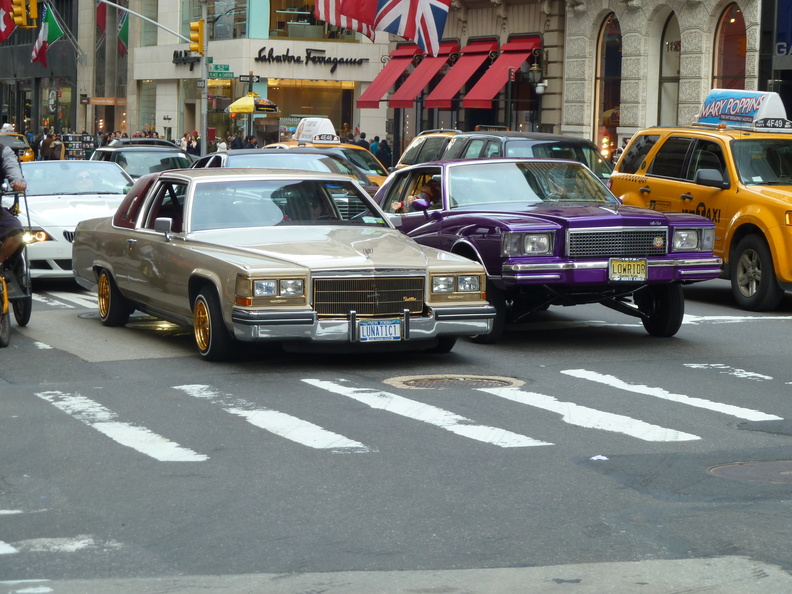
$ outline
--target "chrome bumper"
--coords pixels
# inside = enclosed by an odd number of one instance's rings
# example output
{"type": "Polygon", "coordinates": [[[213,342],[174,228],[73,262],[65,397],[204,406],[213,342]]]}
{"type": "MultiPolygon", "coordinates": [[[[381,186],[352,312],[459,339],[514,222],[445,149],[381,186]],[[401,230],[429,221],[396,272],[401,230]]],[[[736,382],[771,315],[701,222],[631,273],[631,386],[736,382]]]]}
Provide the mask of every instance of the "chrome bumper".
{"type": "MultiPolygon", "coordinates": [[[[345,319],[319,319],[315,312],[262,312],[235,308],[231,314],[235,339],[245,342],[302,340],[313,342],[336,342],[351,343],[359,341],[359,319],[354,311],[345,319]]],[[[490,333],[492,326],[492,321],[495,316],[495,308],[488,304],[483,306],[435,308],[426,316],[410,316],[407,310],[399,317],[401,334],[399,342],[418,341],[444,336],[465,336],[490,333]]]]}

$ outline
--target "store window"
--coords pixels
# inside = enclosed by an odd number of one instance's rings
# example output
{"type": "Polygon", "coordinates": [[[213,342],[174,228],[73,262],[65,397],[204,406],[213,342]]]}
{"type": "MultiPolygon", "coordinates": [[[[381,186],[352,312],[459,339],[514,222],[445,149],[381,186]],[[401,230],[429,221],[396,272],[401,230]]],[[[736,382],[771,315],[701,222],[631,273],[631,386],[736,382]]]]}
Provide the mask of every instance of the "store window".
{"type": "Polygon", "coordinates": [[[715,50],[713,70],[713,88],[740,89],[745,89],[746,65],[746,30],[742,11],[735,3],[726,8],[720,20],[715,39],[715,50]]]}
{"type": "MultiPolygon", "coordinates": [[[[207,12],[207,20],[205,24],[205,28],[208,41],[244,38],[248,36],[248,0],[215,0],[206,4],[207,12]]],[[[181,9],[182,20],[181,25],[181,31],[184,36],[189,36],[189,23],[200,19],[202,15],[202,3],[198,0],[181,0],[182,4],[181,9]]]]}
{"type": "Polygon", "coordinates": [[[660,126],[674,126],[678,124],[679,86],[681,46],[681,37],[678,19],[675,14],[671,14],[665,24],[661,44],[659,85],[658,122],[660,126]]]}
{"type": "Polygon", "coordinates": [[[619,22],[614,14],[610,14],[603,23],[600,33],[597,56],[596,83],[596,127],[595,138],[604,158],[611,160],[614,152],[617,147],[617,131],[620,121],[620,99],[622,64],[622,36],[619,22]]]}

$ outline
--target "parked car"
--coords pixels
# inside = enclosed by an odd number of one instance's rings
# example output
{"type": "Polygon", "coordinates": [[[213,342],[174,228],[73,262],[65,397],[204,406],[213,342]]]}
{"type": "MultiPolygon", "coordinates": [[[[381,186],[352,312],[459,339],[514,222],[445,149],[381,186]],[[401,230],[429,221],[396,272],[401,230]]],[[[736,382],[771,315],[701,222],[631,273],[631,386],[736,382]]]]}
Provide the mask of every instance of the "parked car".
{"type": "Polygon", "coordinates": [[[112,215],[135,181],[115,163],[79,160],[27,161],[20,164],[27,183],[26,196],[30,218],[29,225],[24,212],[20,216],[26,231],[29,264],[32,278],[73,278],[72,261],[72,242],[76,226],[81,220],[112,215]]]}
{"type": "Polygon", "coordinates": [[[372,197],[380,187],[370,181],[368,177],[358,168],[342,156],[327,152],[326,150],[306,147],[284,151],[277,149],[240,149],[215,152],[200,158],[190,166],[196,169],[226,167],[290,169],[337,173],[346,175],[358,182],[372,197]]]}
{"type": "Polygon", "coordinates": [[[20,162],[34,161],[34,153],[25,135],[16,133],[8,133],[0,133],[0,145],[5,145],[10,147],[16,154],[20,162]]]}
{"type": "Polygon", "coordinates": [[[316,348],[419,349],[449,352],[459,335],[489,332],[495,312],[484,298],[485,275],[480,263],[422,246],[397,232],[371,198],[346,176],[302,171],[228,168],[172,171],[140,177],[114,216],[86,221],[78,225],[73,250],[75,277],[84,288],[98,288],[99,315],[106,326],[125,325],[134,309],[193,329],[198,350],[206,360],[228,359],[240,343],[276,341],[293,350],[316,348]],[[359,214],[345,217],[335,200],[359,201],[363,208],[351,209],[359,214]]]}
{"type": "Polygon", "coordinates": [[[161,146],[169,148],[180,148],[178,144],[170,140],[164,138],[142,137],[134,137],[132,138],[122,137],[113,139],[107,146],[161,146]]]}
{"type": "Polygon", "coordinates": [[[635,134],[617,164],[610,182],[612,191],[627,204],[642,206],[665,212],[695,212],[712,220],[716,228],[714,253],[724,259],[722,277],[730,279],[733,296],[738,306],[746,310],[761,311],[777,308],[792,280],[792,225],[790,206],[792,202],[792,126],[780,97],[775,93],[729,90],[715,90],[706,98],[700,114],[698,125],[644,129],[635,134]]]}
{"type": "Polygon", "coordinates": [[[603,158],[597,146],[587,139],[568,136],[539,133],[528,133],[504,131],[485,131],[463,132],[444,130],[417,136],[407,147],[396,167],[397,169],[407,165],[437,160],[488,158],[527,158],[531,157],[575,160],[587,166],[602,180],[609,179],[612,169],[611,164],[603,158]]]}
{"type": "Polygon", "coordinates": [[[500,336],[507,321],[517,321],[548,306],[598,303],[640,319],[651,336],[673,336],[679,330],[684,312],[683,284],[717,278],[721,260],[713,256],[714,226],[710,220],[694,214],[664,213],[622,205],[597,177],[577,161],[525,159],[483,159],[436,162],[412,166],[393,172],[375,198],[391,218],[397,228],[423,245],[445,250],[482,262],[487,270],[487,297],[498,311],[492,334],[475,338],[480,342],[492,342],[500,336]],[[440,199],[432,204],[423,197],[414,199],[431,180],[439,182],[440,199]],[[415,209],[400,215],[394,211],[406,202],[415,209]]]}
{"type": "Polygon", "coordinates": [[[163,146],[142,146],[120,145],[118,146],[106,146],[95,149],[91,155],[90,160],[108,161],[116,163],[126,170],[131,177],[138,178],[146,174],[172,169],[188,168],[194,160],[193,156],[179,148],[174,147],[170,148],[163,146]]]}

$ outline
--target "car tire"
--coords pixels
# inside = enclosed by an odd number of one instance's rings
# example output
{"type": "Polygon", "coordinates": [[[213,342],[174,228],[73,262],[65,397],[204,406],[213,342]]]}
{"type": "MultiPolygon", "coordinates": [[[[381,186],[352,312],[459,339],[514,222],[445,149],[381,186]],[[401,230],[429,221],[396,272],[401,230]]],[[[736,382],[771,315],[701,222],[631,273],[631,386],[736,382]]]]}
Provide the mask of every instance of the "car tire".
{"type": "Polygon", "coordinates": [[[24,297],[14,299],[12,303],[15,320],[18,326],[23,327],[27,325],[31,319],[32,309],[32,287],[31,274],[28,266],[26,253],[22,251],[17,262],[12,271],[21,290],[25,293],[24,297]]]}
{"type": "Polygon", "coordinates": [[[784,297],[784,291],[779,285],[776,277],[771,253],[767,244],[763,238],[754,234],[745,237],[739,241],[733,255],[730,265],[730,273],[732,292],[738,305],[742,309],[752,311],[766,311],[776,308],[784,297]]]}
{"type": "Polygon", "coordinates": [[[470,337],[472,341],[478,344],[492,344],[498,341],[502,337],[504,330],[508,312],[506,304],[506,297],[504,291],[494,286],[488,279],[486,295],[488,301],[495,309],[495,316],[493,319],[492,330],[487,334],[474,335],[470,337]]]}
{"type": "Polygon", "coordinates": [[[126,299],[122,295],[109,271],[104,268],[99,275],[97,291],[97,295],[99,314],[102,324],[109,327],[122,326],[126,324],[133,310],[126,299]]]}
{"type": "Polygon", "coordinates": [[[224,324],[219,299],[213,288],[203,288],[195,300],[193,309],[194,321],[193,325],[196,344],[201,355],[206,361],[224,361],[229,359],[233,356],[235,349],[235,341],[224,324]]]}
{"type": "Polygon", "coordinates": [[[454,347],[457,341],[457,336],[442,336],[438,338],[437,345],[433,347],[426,350],[426,352],[434,354],[446,354],[450,352],[454,347]]]}
{"type": "Polygon", "coordinates": [[[0,348],[4,348],[9,346],[10,342],[10,313],[0,313],[0,348]]]}
{"type": "Polygon", "coordinates": [[[32,294],[15,300],[12,303],[15,320],[18,326],[23,327],[27,325],[31,319],[32,309],[32,294]]]}
{"type": "Polygon", "coordinates": [[[684,315],[684,295],[681,284],[673,283],[664,285],[651,285],[642,289],[635,294],[635,301],[639,310],[647,316],[642,318],[643,326],[650,335],[658,337],[670,337],[675,335],[681,327],[684,315]]]}

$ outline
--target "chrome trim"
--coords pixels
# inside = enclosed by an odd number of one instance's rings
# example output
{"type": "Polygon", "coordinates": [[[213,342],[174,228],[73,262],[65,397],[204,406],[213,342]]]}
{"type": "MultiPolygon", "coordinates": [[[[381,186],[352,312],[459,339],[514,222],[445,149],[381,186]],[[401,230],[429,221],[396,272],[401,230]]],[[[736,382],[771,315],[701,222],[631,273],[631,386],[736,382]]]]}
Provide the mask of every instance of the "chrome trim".
{"type": "MultiPolygon", "coordinates": [[[[542,264],[512,264],[503,266],[503,272],[519,272],[564,270],[578,270],[607,269],[608,265],[608,260],[604,261],[598,260],[597,261],[577,262],[546,263],[542,264]]],[[[647,258],[647,267],[673,267],[696,266],[718,266],[722,265],[722,259],[717,257],[712,258],[690,259],[681,260],[677,259],[671,260],[652,260],[647,258]]]]}
{"type": "Polygon", "coordinates": [[[655,257],[667,255],[671,251],[669,243],[669,226],[662,226],[617,227],[595,228],[567,228],[566,235],[565,256],[579,258],[590,258],[603,257],[604,253],[615,254],[611,257],[655,257]],[[643,245],[646,239],[635,242],[628,235],[637,233],[649,235],[662,235],[664,244],[661,250],[656,249],[652,251],[649,244],[643,245]],[[573,253],[572,249],[573,237],[584,240],[596,234],[607,236],[601,248],[592,249],[592,243],[586,242],[587,247],[581,247],[573,253]],[[629,239],[632,246],[627,252],[623,246],[618,250],[614,244],[623,238],[629,239]]]}
{"type": "Polygon", "coordinates": [[[316,323],[316,315],[314,311],[300,312],[283,312],[253,311],[236,308],[232,310],[232,321],[239,324],[278,325],[309,325],[316,323]]]}

